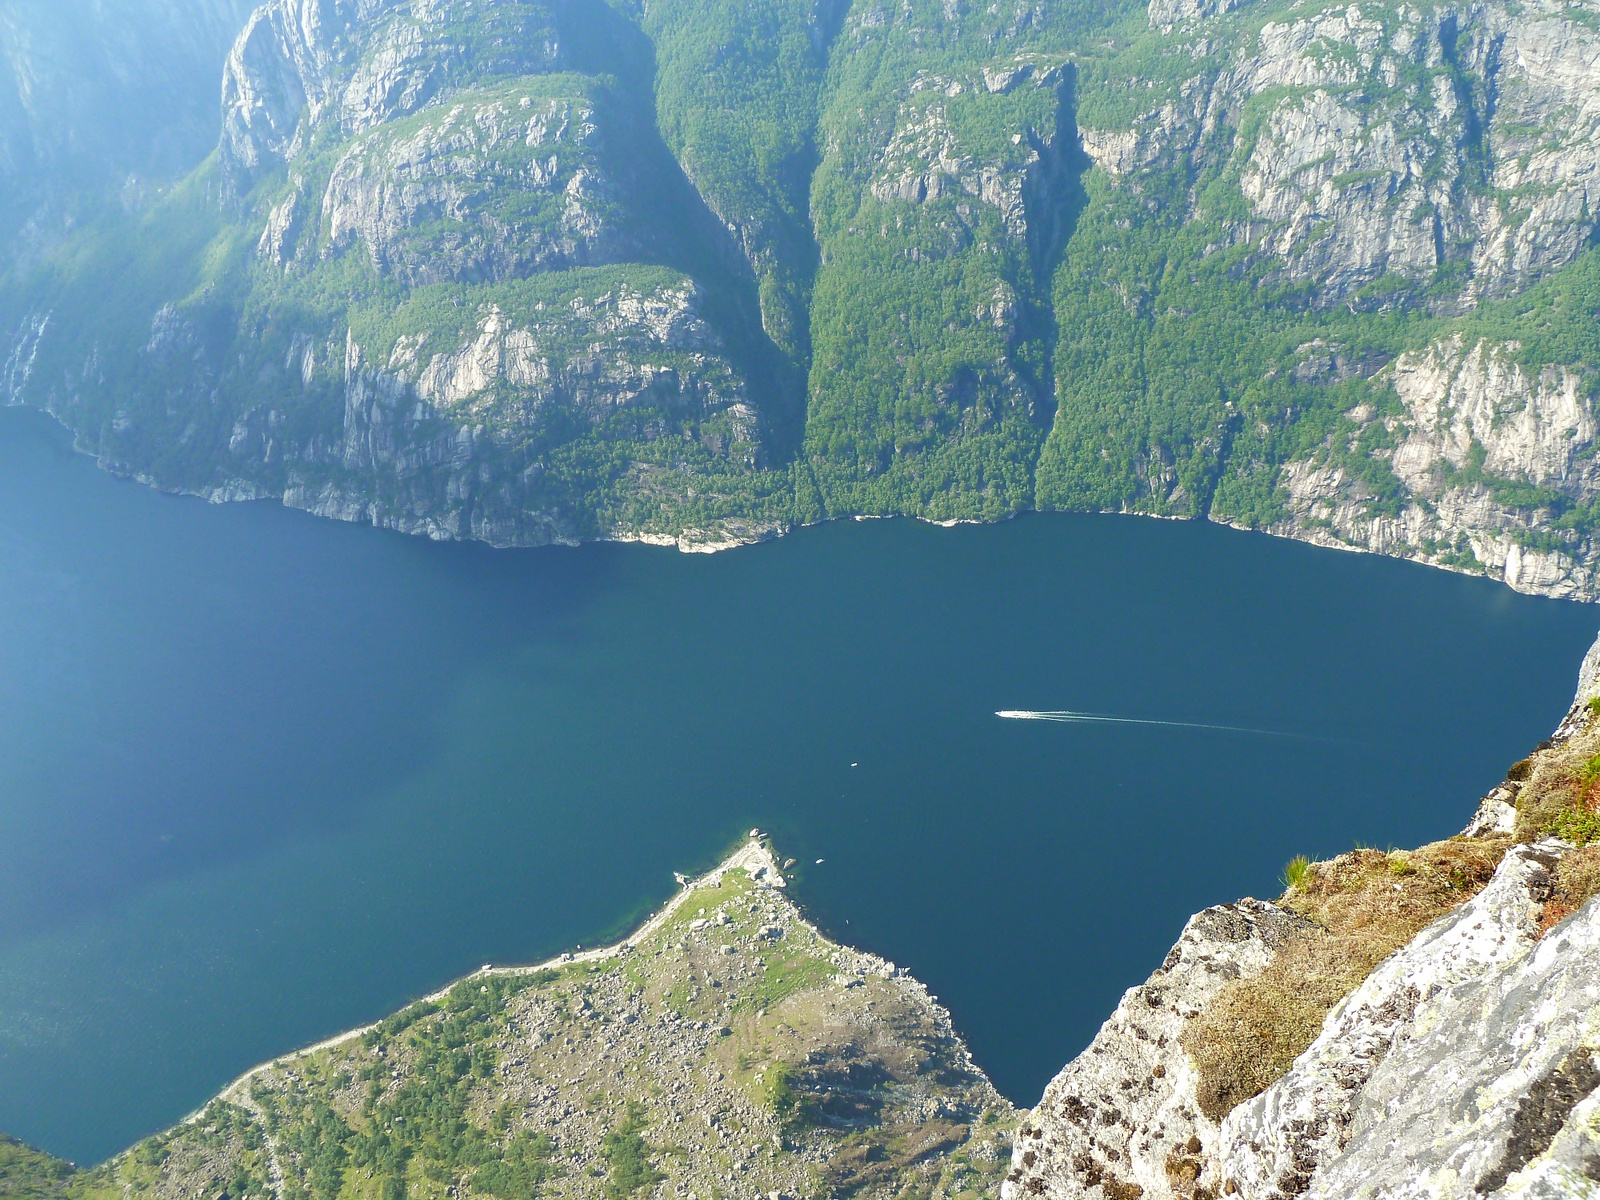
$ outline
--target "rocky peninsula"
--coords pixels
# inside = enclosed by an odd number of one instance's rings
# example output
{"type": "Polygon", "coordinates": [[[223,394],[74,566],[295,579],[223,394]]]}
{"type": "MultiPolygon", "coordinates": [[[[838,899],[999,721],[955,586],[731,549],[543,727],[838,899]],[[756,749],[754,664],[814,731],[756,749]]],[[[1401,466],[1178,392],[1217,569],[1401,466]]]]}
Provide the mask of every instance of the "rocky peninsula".
{"type": "Polygon", "coordinates": [[[754,837],[715,869],[685,885],[666,907],[624,942],[526,967],[487,967],[379,1022],[256,1067],[183,1123],[84,1173],[15,1145],[0,1148],[0,1195],[330,1200],[334,1197],[530,1200],[534,1197],[798,1198],[825,1195],[956,1199],[993,1195],[1005,1171],[1018,1112],[989,1084],[928,989],[894,964],[827,940],[798,910],[768,845],[754,837]]]}

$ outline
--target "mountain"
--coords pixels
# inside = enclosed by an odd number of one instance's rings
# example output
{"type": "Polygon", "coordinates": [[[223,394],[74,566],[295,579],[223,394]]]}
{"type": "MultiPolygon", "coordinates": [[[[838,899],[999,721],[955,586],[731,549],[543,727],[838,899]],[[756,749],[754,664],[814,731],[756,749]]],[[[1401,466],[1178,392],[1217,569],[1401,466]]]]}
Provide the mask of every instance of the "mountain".
{"type": "Polygon", "coordinates": [[[1493,575],[1524,591],[1596,599],[1595,393],[1600,283],[1594,196],[1600,163],[1600,8],[1590,2],[1342,6],[1294,0],[1109,3],[653,0],[273,0],[250,13],[222,69],[221,131],[214,156],[131,205],[106,205],[50,253],[12,264],[0,293],[4,398],[50,409],[111,470],[214,499],[260,498],[430,536],[522,545],[618,537],[716,549],[830,516],[902,513],[937,521],[997,519],[1025,509],[1122,511],[1207,519],[1493,575]]]}

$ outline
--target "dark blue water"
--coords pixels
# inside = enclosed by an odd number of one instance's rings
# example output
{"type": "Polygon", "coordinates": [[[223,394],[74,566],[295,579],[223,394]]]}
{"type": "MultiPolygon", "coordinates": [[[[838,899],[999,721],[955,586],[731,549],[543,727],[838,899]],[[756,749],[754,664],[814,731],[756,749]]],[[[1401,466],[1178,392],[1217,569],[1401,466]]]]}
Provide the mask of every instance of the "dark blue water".
{"type": "Polygon", "coordinates": [[[834,524],[717,557],[617,546],[514,552],[436,545],[257,505],[216,507],[154,493],[100,474],[31,413],[0,412],[0,1129],[81,1161],[94,1161],[180,1117],[252,1062],[378,1015],[482,962],[529,960],[619,931],[756,823],[802,863],[795,892],[827,930],[909,966],[942,997],[1001,1088],[1024,1104],[1091,1035],[1123,989],[1154,968],[1191,910],[1244,894],[1274,894],[1284,860],[1364,843],[1411,845],[1457,831],[1482,792],[1561,717],[1598,614],[1436,571],[1197,525],[1108,517],[1045,517],[945,530],[905,521],[834,524]],[[1066,709],[1277,730],[1293,738],[1170,728],[997,721],[995,709],[1066,709]]]}

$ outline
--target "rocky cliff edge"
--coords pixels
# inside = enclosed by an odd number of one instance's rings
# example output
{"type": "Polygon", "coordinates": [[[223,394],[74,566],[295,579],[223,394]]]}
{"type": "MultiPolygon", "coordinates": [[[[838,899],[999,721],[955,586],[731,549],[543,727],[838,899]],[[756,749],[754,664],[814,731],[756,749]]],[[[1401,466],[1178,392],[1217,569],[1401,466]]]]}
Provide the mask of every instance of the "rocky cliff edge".
{"type": "Polygon", "coordinates": [[[1599,641],[1584,660],[1576,700],[1556,732],[1486,797],[1463,835],[1412,852],[1357,850],[1328,862],[1289,864],[1286,892],[1273,904],[1247,899],[1193,916],[1160,969],[1128,993],[1087,1050],[1062,1070],[1020,1129],[1002,1199],[1092,1197],[1106,1200],[1347,1198],[1600,1197],[1600,700],[1599,641]]]}

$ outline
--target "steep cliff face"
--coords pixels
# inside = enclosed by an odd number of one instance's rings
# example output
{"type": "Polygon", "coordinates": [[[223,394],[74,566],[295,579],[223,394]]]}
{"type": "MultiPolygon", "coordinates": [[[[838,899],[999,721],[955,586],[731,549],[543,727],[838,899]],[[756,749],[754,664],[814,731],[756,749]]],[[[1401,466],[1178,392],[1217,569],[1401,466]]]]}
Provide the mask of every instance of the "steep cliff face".
{"type": "Polygon", "coordinates": [[[436,97],[491,79],[543,74],[561,68],[563,47],[549,5],[460,0],[445,4],[412,4],[397,0],[275,0],[254,10],[228,56],[223,76],[223,128],[220,146],[224,178],[242,192],[264,171],[298,155],[317,126],[330,121],[347,133],[358,133],[419,110],[436,97]]]}
{"type": "MultiPolygon", "coordinates": [[[[427,297],[336,339],[295,332],[270,364],[272,376],[215,436],[226,439],[226,452],[209,485],[193,489],[215,501],[271,497],[318,514],[441,539],[475,539],[499,546],[538,545],[593,537],[596,518],[615,537],[665,511],[691,510],[695,497],[678,464],[691,455],[754,471],[764,455],[761,416],[703,312],[704,298],[692,283],[670,272],[594,272],[550,288],[511,287],[496,291],[449,323],[436,320],[427,297]],[[663,447],[669,461],[605,464],[610,474],[587,473],[578,484],[572,444],[596,433],[663,447]],[[338,423],[310,423],[305,409],[334,396],[342,403],[338,423]]],[[[164,374],[176,362],[196,394],[172,398],[175,413],[239,379],[238,374],[206,369],[203,329],[175,308],[158,312],[140,355],[151,374],[164,374]]],[[[755,522],[702,527],[680,517],[670,540],[686,549],[719,549],[733,533],[749,541],[768,532],[755,522]]]]}
{"type": "MultiPolygon", "coordinates": [[[[371,523],[441,539],[471,538],[503,546],[579,540],[585,531],[559,505],[529,514],[528,497],[541,495],[553,465],[535,449],[574,423],[594,430],[629,427],[637,438],[691,440],[695,449],[754,469],[763,450],[759,414],[748,400],[743,381],[722,355],[719,339],[700,314],[700,298],[690,283],[673,280],[645,292],[626,284],[589,298],[576,297],[553,311],[523,311],[523,322],[491,305],[461,343],[439,345],[431,333],[400,334],[384,360],[368,362],[360,345],[351,339],[344,355],[344,428],[326,458],[343,470],[325,483],[315,465],[291,473],[285,503],[329,516],[371,523]]],[[[672,470],[634,466],[603,500],[664,506],[689,502],[672,470]]],[[[272,461],[274,422],[282,418],[270,408],[253,410],[236,422],[229,449],[243,463],[272,461]]],[[[686,549],[718,548],[725,535],[688,526],[673,539],[686,549]]]]}
{"type": "Polygon", "coordinates": [[[1060,1073],[1021,1128],[1003,1197],[1193,1198],[1600,1196],[1600,835],[1593,764],[1600,763],[1599,641],[1585,661],[1577,699],[1557,734],[1486,798],[1464,836],[1413,853],[1357,851],[1328,863],[1298,865],[1277,905],[1250,901],[1198,915],[1150,982],[1131,990],[1087,1051],[1060,1073]]]}
{"type": "Polygon", "coordinates": [[[1551,507],[1585,507],[1600,494],[1600,477],[1594,459],[1596,426],[1590,382],[1570,367],[1555,364],[1533,371],[1515,359],[1520,346],[1456,335],[1400,357],[1378,377],[1398,401],[1382,410],[1369,401],[1349,411],[1350,428],[1336,435],[1347,443],[1366,440],[1405,488],[1405,500],[1394,512],[1373,511],[1371,486],[1324,448],[1322,453],[1287,465],[1282,476],[1293,517],[1275,529],[1331,545],[1350,545],[1465,569],[1486,569],[1520,590],[1588,600],[1596,599],[1595,547],[1587,532],[1564,539],[1549,534],[1551,507]]]}
{"type": "MultiPolygon", "coordinates": [[[[730,280],[707,214],[659,141],[649,107],[649,75],[596,75],[595,63],[626,72],[638,53],[620,19],[603,6],[454,0],[431,4],[277,0],[256,10],[235,43],[224,74],[223,129],[217,160],[126,233],[133,262],[89,261],[128,301],[114,333],[59,293],[32,306],[6,356],[7,398],[47,406],[108,466],[157,485],[220,499],[275,497],[312,511],[440,537],[522,545],[600,537],[647,537],[697,547],[761,538],[782,524],[766,498],[794,487],[770,468],[781,406],[759,336],[753,281],[730,280]],[[190,241],[190,259],[165,253],[145,221],[172,221],[190,241]]],[[[67,292],[100,290],[79,280],[67,292]]]]}
{"type": "Polygon", "coordinates": [[[412,284],[501,280],[564,267],[623,261],[637,254],[639,246],[626,227],[627,163],[606,154],[599,103],[582,86],[468,91],[412,120],[392,123],[356,140],[334,166],[322,202],[322,217],[333,244],[358,237],[379,272],[412,284]]]}
{"type": "Polygon", "coordinates": [[[1309,283],[1316,304],[1390,305],[1407,292],[1433,308],[1465,309],[1485,297],[1511,294],[1579,257],[1594,229],[1592,203],[1600,176],[1600,93],[1594,83],[1600,40],[1586,9],[1558,3],[1511,8],[1494,4],[1179,9],[1153,2],[1149,14],[1174,56],[1195,66],[1151,81],[1164,96],[1121,129],[1083,131],[1089,156],[1123,182],[1153,168],[1180,165],[1191,172],[1226,162],[1245,205],[1220,221],[1230,237],[1250,244],[1274,265],[1263,281],[1309,283]],[[1239,9],[1229,21],[1209,20],[1239,9]]]}
{"type": "Polygon", "coordinates": [[[1232,980],[1258,975],[1305,922],[1295,914],[1270,904],[1249,900],[1209,909],[1192,917],[1160,969],[1144,984],[1129,991],[1086,1051],[1051,1081],[1038,1107],[1021,1128],[1003,1195],[1102,1195],[1111,1200],[1164,1193],[1170,1175],[1192,1174],[1218,1143],[1217,1121],[1204,1112],[1197,1095],[1197,1073],[1182,1045],[1186,1028],[1232,980]]]}
{"type": "Polygon", "coordinates": [[[1284,5],[1258,2],[1244,5],[1150,5],[1148,35],[1109,49],[1084,94],[1082,143],[1101,173],[1105,210],[1092,236],[1109,246],[1079,252],[1080,268],[1109,278],[1083,284],[1082,318],[1125,329],[1101,349],[1132,345],[1131,368],[1100,369],[1091,358],[1080,404],[1070,381],[1039,471],[1042,494],[1060,507],[1093,505],[1219,519],[1297,537],[1489,573],[1522,590],[1592,598],[1595,556],[1588,513],[1597,496],[1588,468],[1595,392],[1591,273],[1600,154],[1600,43],[1591,9],[1581,5],[1284,5]],[[1195,352],[1195,339],[1217,338],[1221,351],[1195,352]],[[1115,295],[1125,315],[1094,296],[1101,287],[1115,295]],[[1159,249],[1164,271],[1150,275],[1147,257],[1159,249]]]}

